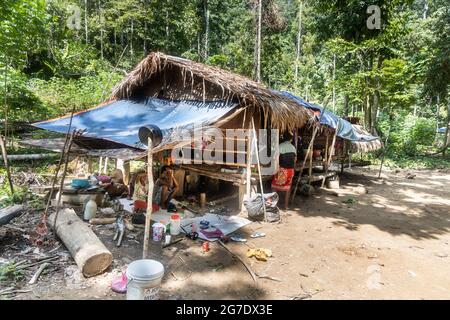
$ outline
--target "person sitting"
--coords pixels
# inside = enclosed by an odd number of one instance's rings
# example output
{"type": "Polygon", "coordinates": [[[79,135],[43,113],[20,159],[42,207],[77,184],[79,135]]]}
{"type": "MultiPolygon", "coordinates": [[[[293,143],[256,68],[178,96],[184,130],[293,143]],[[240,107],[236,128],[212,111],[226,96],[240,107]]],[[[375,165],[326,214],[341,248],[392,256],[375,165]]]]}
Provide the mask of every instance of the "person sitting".
{"type": "Polygon", "coordinates": [[[296,155],[296,149],[294,145],[290,142],[292,139],[292,134],[286,133],[279,140],[283,142],[279,144],[279,169],[277,173],[273,176],[272,183],[272,190],[285,193],[284,204],[284,208],[288,210],[289,198],[293,179],[295,171],[296,155]]]}
{"type": "Polygon", "coordinates": [[[147,201],[148,192],[147,179],[147,175],[144,173],[140,173],[136,175],[135,181],[133,189],[133,195],[132,197],[133,201],[147,201]]]}
{"type": "Polygon", "coordinates": [[[179,189],[178,181],[174,178],[173,169],[169,166],[163,166],[161,170],[160,178],[155,182],[154,202],[157,204],[163,209],[168,209],[170,206],[170,202],[179,189]]]}

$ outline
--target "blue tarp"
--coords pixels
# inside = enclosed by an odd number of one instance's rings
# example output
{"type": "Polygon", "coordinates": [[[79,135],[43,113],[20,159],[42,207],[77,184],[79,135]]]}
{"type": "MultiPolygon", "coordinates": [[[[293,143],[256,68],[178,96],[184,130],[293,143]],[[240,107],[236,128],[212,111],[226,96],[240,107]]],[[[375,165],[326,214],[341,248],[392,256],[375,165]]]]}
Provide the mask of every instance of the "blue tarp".
{"type": "Polygon", "coordinates": [[[324,108],[315,104],[310,103],[286,91],[276,91],[279,93],[297,102],[301,105],[313,110],[318,110],[321,114],[321,118],[320,123],[328,126],[336,130],[337,127],[337,136],[347,140],[354,141],[372,141],[380,138],[370,135],[365,135],[358,133],[352,124],[336,115],[329,110],[325,110],[324,114],[322,115],[324,108]]]}
{"type": "MultiPolygon", "coordinates": [[[[133,147],[147,149],[139,140],[138,131],[140,127],[150,125],[157,125],[165,136],[174,128],[191,128],[194,124],[199,125],[207,125],[212,124],[225,115],[234,108],[236,104],[227,104],[219,102],[179,101],[156,99],[158,98],[148,98],[140,101],[124,100],[115,101],[111,103],[81,112],[73,116],[72,124],[72,130],[86,130],[84,136],[109,140],[133,147]]],[[[68,129],[70,120],[70,115],[62,118],[35,123],[33,125],[39,128],[60,133],[66,133],[68,129]]]]}
{"type": "Polygon", "coordinates": [[[445,134],[446,132],[446,127],[442,127],[440,128],[439,128],[437,132],[440,133],[445,134]]]}

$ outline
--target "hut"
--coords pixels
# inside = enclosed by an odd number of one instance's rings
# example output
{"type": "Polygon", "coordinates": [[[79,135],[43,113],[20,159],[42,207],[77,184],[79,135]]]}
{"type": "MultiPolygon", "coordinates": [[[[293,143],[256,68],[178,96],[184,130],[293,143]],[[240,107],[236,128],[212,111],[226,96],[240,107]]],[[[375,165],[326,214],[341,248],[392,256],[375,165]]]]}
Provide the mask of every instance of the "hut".
{"type": "MultiPolygon", "coordinates": [[[[281,132],[297,130],[313,119],[313,113],[301,104],[280,93],[269,89],[247,78],[219,68],[164,54],[160,52],[153,52],[144,59],[114,88],[108,101],[95,108],[57,119],[36,123],[37,127],[48,130],[65,133],[70,123],[72,130],[84,130],[82,138],[96,141],[95,148],[100,150],[102,145],[113,142],[116,150],[118,144],[132,151],[141,150],[141,155],[134,158],[145,158],[147,147],[139,136],[139,129],[153,124],[161,131],[162,141],[152,149],[156,163],[174,163],[170,150],[185,144],[182,162],[179,163],[181,186],[187,180],[198,180],[191,177],[199,175],[230,182],[239,188],[240,205],[245,191],[250,192],[248,187],[251,183],[256,184],[262,178],[269,181],[271,174],[264,174],[260,177],[251,165],[251,140],[258,136],[251,133],[262,129],[277,129],[281,132]],[[215,152],[223,152],[222,157],[215,157],[214,161],[197,161],[189,164],[186,158],[194,158],[217,138],[213,136],[207,136],[204,132],[199,136],[195,135],[195,124],[201,124],[203,128],[221,130],[225,139],[221,141],[223,148],[216,145],[215,152]],[[231,137],[231,144],[227,144],[229,139],[225,132],[230,129],[242,129],[246,132],[244,137],[231,137]],[[183,129],[192,132],[193,140],[182,140],[179,134],[183,129]],[[186,175],[192,176],[186,180],[186,175]]],[[[81,144],[80,139],[76,139],[74,143],[81,144]]]]}

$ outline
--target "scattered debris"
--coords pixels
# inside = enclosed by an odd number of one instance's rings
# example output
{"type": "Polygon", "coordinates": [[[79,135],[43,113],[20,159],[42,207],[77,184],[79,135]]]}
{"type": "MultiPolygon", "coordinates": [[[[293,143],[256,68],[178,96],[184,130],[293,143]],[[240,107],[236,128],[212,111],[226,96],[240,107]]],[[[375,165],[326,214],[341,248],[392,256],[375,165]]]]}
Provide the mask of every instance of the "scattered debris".
{"type": "Polygon", "coordinates": [[[255,274],[251,268],[237,255],[230,250],[220,239],[219,241],[217,242],[233,256],[237,258],[245,267],[248,271],[252,277],[255,283],[257,282],[257,279],[255,274]]]}
{"type": "Polygon", "coordinates": [[[252,258],[250,257],[255,257],[257,260],[262,261],[267,261],[267,258],[272,256],[272,252],[270,249],[260,248],[258,249],[248,249],[247,252],[247,257],[252,258]]]}
{"type": "Polygon", "coordinates": [[[407,179],[414,179],[416,176],[416,174],[411,173],[407,173],[406,176],[407,179]]]}
{"type": "Polygon", "coordinates": [[[41,265],[33,276],[28,283],[29,284],[31,285],[36,283],[39,277],[44,270],[46,268],[51,264],[47,262],[46,262],[41,265]]]}
{"type": "Polygon", "coordinates": [[[261,232],[257,232],[253,233],[250,237],[252,238],[256,238],[265,237],[266,235],[265,233],[261,232]]]}
{"type": "Polygon", "coordinates": [[[244,238],[240,236],[232,236],[229,238],[233,241],[238,242],[243,242],[243,243],[247,242],[247,239],[244,238]]]}
{"type": "Polygon", "coordinates": [[[267,279],[279,282],[281,282],[283,281],[277,278],[266,275],[260,275],[256,273],[254,274],[259,278],[267,279]]]}

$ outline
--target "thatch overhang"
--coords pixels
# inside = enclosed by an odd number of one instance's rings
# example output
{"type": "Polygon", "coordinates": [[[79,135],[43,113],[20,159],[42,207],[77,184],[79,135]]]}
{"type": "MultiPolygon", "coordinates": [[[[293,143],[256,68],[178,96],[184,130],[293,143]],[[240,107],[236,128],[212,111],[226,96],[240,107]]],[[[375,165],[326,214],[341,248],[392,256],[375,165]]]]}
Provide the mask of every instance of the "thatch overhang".
{"type": "Polygon", "coordinates": [[[158,52],[152,52],[145,58],[114,88],[110,98],[112,100],[128,99],[144,95],[158,96],[162,94],[166,98],[177,100],[190,99],[194,97],[206,100],[225,100],[238,102],[240,108],[248,108],[251,113],[256,112],[264,115],[267,127],[275,128],[283,131],[287,130],[291,131],[304,126],[306,122],[312,118],[311,112],[305,108],[300,108],[298,103],[259,84],[243,76],[215,67],[158,52]],[[156,87],[150,92],[144,89],[155,85],[157,83],[156,87]],[[179,85],[174,85],[175,79],[179,85]]]}

